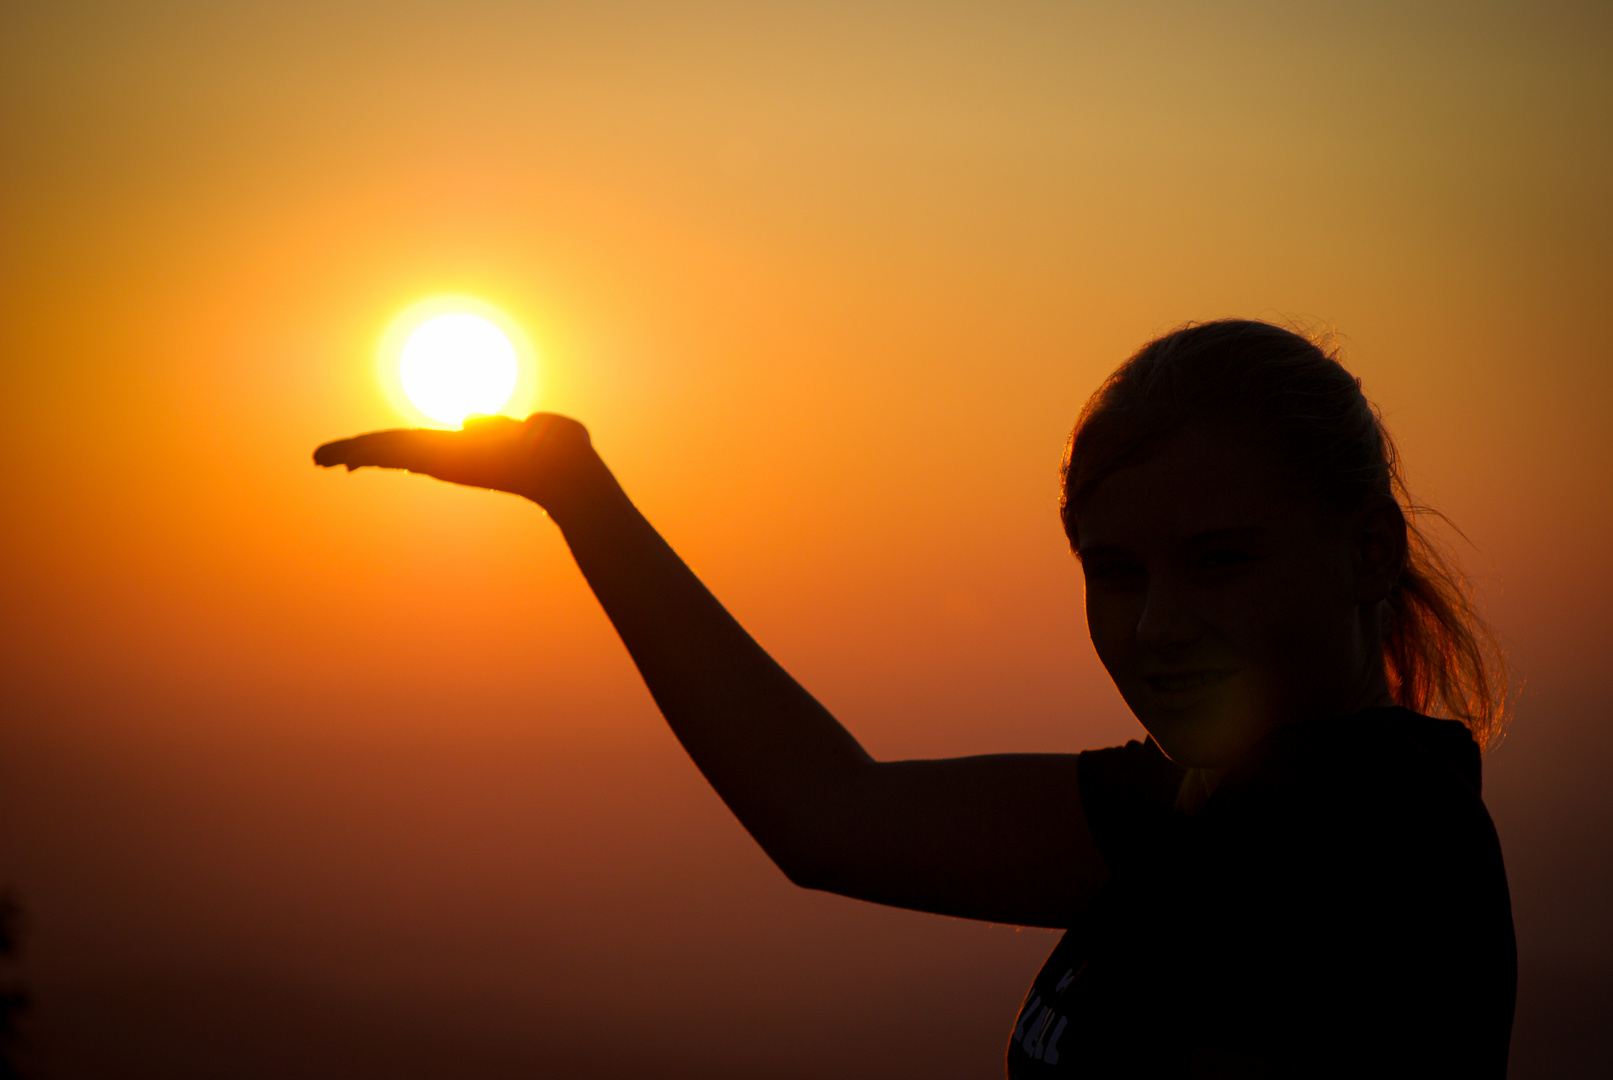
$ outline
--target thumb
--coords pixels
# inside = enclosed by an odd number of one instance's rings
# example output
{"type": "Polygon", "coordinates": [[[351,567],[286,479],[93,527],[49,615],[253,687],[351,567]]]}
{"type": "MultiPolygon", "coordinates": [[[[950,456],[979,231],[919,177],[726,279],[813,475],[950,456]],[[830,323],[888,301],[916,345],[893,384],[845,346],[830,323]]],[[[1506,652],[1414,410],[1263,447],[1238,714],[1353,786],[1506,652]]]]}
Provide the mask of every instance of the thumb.
{"type": "Polygon", "coordinates": [[[496,431],[503,427],[512,427],[519,426],[520,422],[502,414],[468,414],[462,421],[461,430],[469,432],[489,432],[496,431]]]}

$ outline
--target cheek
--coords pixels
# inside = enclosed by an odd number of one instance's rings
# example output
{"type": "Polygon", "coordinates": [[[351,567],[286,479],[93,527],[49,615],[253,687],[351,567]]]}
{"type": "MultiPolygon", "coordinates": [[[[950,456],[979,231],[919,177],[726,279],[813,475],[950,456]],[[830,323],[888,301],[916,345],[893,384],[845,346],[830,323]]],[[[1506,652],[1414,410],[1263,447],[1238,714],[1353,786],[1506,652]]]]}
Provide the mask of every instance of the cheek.
{"type": "Polygon", "coordinates": [[[1085,607],[1089,635],[1101,661],[1113,677],[1119,678],[1135,646],[1137,625],[1141,612],[1141,600],[1125,595],[1089,588],[1086,592],[1085,607]]]}
{"type": "Polygon", "coordinates": [[[1338,629],[1349,606],[1340,603],[1329,585],[1326,566],[1296,566],[1267,580],[1238,600],[1228,613],[1225,629],[1245,658],[1265,669],[1268,682],[1308,684],[1316,680],[1319,668],[1338,650],[1338,629]]]}
{"type": "Polygon", "coordinates": [[[1221,640],[1252,661],[1282,651],[1286,638],[1303,618],[1293,609],[1292,598],[1284,590],[1272,587],[1271,581],[1255,578],[1211,598],[1206,605],[1208,617],[1221,640]]]}

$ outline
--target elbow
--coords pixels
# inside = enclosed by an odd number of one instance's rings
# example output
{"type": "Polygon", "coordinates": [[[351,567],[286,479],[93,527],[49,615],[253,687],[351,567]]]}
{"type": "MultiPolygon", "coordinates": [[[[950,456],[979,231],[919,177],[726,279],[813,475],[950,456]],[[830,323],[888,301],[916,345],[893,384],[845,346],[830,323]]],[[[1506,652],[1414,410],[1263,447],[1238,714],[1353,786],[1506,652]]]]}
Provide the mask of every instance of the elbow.
{"type": "Polygon", "coordinates": [[[865,838],[869,828],[870,811],[863,793],[865,785],[847,782],[785,800],[766,815],[758,815],[744,822],[763,850],[792,884],[807,889],[839,893],[860,877],[859,866],[867,857],[865,838]]]}
{"type": "Polygon", "coordinates": [[[822,864],[811,860],[796,859],[785,861],[775,857],[773,861],[791,884],[801,888],[818,891],[835,892],[829,875],[822,864]]]}
{"type": "Polygon", "coordinates": [[[805,837],[799,829],[782,829],[766,837],[756,836],[763,850],[790,883],[801,888],[834,892],[834,860],[821,842],[813,842],[809,832],[805,837]]]}

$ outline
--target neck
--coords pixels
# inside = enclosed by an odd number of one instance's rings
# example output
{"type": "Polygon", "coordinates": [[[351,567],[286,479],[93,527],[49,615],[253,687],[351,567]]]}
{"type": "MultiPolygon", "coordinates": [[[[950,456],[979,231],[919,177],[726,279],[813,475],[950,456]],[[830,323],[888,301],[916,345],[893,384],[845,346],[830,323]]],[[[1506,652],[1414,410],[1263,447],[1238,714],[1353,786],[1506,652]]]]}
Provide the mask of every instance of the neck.
{"type": "Polygon", "coordinates": [[[1224,770],[1189,768],[1178,791],[1175,803],[1175,810],[1190,816],[1196,813],[1208,800],[1224,776],[1224,770]]]}

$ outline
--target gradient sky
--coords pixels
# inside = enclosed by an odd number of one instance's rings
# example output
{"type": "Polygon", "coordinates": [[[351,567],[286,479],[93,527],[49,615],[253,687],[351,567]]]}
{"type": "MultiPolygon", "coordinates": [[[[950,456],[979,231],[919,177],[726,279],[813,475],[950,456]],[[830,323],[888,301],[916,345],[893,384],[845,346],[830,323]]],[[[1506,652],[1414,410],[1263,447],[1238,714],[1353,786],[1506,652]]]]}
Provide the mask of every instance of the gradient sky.
{"type": "Polygon", "coordinates": [[[1570,964],[1612,971],[1613,560],[1613,336],[1613,21],[1604,5],[1455,3],[79,3],[56,0],[0,10],[1,497],[0,872],[27,906],[40,1026],[91,1046],[127,996],[160,1001],[307,1002],[343,1053],[429,1026],[494,1059],[629,1061],[805,1075],[976,1075],[997,1065],[1018,1000],[1053,938],[870,907],[791,889],[682,758],[548,520],[519,500],[399,475],[327,473],[309,464],[315,443],[400,422],[373,376],[374,345],[398,311],[443,291],[480,295],[522,323],[541,355],[541,407],[580,417],[634,499],[744,624],[879,756],[1081,749],[1139,733],[1085,641],[1079,579],[1056,520],[1057,463],[1071,421],[1101,377],[1147,338],[1189,319],[1249,315],[1333,329],[1400,442],[1414,493],[1443,512],[1523,683],[1513,732],[1488,761],[1487,795],[1507,853],[1526,973],[1570,964]]]}

